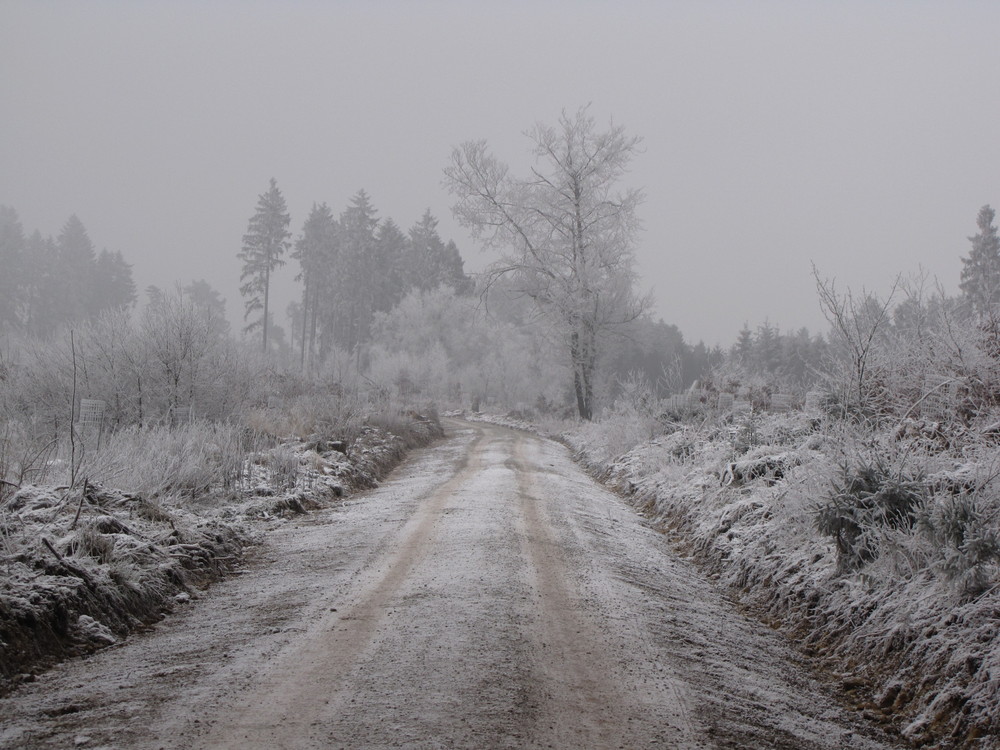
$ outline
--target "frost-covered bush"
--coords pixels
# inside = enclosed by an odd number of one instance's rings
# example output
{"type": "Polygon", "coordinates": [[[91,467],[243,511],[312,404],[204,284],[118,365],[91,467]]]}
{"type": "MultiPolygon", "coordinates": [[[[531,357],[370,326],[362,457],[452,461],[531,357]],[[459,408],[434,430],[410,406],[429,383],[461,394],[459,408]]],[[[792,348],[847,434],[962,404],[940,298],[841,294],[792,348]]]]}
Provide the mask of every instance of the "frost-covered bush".
{"type": "Polygon", "coordinates": [[[49,435],[41,434],[30,425],[15,419],[8,419],[0,423],[0,506],[13,495],[22,484],[27,481],[39,482],[44,480],[49,470],[49,460],[54,452],[56,441],[49,435]]]}
{"type": "Polygon", "coordinates": [[[610,408],[605,409],[598,422],[581,424],[576,432],[585,444],[589,453],[602,461],[608,461],[626,453],[637,445],[653,439],[667,431],[660,402],[650,384],[639,376],[633,374],[619,382],[619,395],[610,408]]]}
{"type": "Polygon", "coordinates": [[[260,406],[248,409],[240,415],[239,422],[256,432],[282,438],[293,436],[305,441],[315,435],[330,439],[342,439],[362,421],[363,415],[371,411],[374,406],[365,392],[320,387],[304,393],[279,399],[273,406],[260,406]]]}
{"type": "Polygon", "coordinates": [[[125,311],[108,311],[96,320],[47,340],[22,338],[12,342],[8,365],[12,376],[3,383],[5,405],[23,419],[44,424],[65,436],[71,419],[79,416],[79,399],[88,398],[105,402],[104,424],[107,429],[169,421],[179,407],[188,408],[197,417],[223,420],[265,399],[275,375],[273,367],[258,353],[220,332],[218,323],[184,299],[165,297],[134,321],[125,311]]]}
{"type": "Polygon", "coordinates": [[[855,465],[844,464],[825,501],[815,511],[816,528],[820,533],[834,539],[841,567],[846,570],[854,569],[877,558],[880,552],[880,541],[884,530],[912,529],[916,518],[916,512],[924,497],[924,485],[922,478],[908,476],[892,469],[881,456],[855,465]]]}
{"type": "Polygon", "coordinates": [[[974,495],[961,495],[939,499],[922,508],[917,517],[919,529],[939,551],[940,557],[933,565],[947,580],[955,582],[963,595],[970,597],[978,596],[990,587],[995,579],[1000,561],[1000,533],[996,527],[992,526],[974,495]]]}
{"type": "Polygon", "coordinates": [[[406,401],[416,398],[443,400],[455,391],[456,376],[452,370],[447,353],[439,342],[433,342],[426,351],[418,353],[390,350],[379,344],[371,349],[369,377],[375,382],[406,401]]]}

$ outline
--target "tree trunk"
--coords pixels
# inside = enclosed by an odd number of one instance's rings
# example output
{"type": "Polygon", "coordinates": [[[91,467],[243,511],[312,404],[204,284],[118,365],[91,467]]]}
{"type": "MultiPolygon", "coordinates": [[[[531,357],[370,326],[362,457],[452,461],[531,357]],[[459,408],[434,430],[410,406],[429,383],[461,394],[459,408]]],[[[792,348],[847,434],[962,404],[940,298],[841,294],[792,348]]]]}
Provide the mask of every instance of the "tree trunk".
{"type": "Polygon", "coordinates": [[[302,316],[301,321],[301,325],[302,329],[301,334],[300,359],[300,371],[304,372],[306,363],[306,348],[309,308],[310,301],[309,296],[309,289],[310,287],[308,277],[305,277],[303,284],[303,298],[301,312],[302,316]]]}
{"type": "Polygon", "coordinates": [[[270,269],[266,267],[265,272],[264,295],[263,319],[263,323],[262,327],[263,331],[263,351],[267,353],[268,331],[269,292],[269,275],[270,269]]]}
{"type": "Polygon", "coordinates": [[[319,295],[314,291],[312,298],[311,305],[312,309],[310,317],[310,322],[308,352],[309,373],[315,371],[315,356],[316,348],[317,320],[320,312],[319,307],[319,295]]]}
{"type": "Polygon", "coordinates": [[[581,341],[580,332],[572,332],[570,345],[574,376],[574,388],[577,400],[578,412],[581,419],[589,421],[593,419],[593,390],[592,383],[593,365],[591,352],[581,341]]]}

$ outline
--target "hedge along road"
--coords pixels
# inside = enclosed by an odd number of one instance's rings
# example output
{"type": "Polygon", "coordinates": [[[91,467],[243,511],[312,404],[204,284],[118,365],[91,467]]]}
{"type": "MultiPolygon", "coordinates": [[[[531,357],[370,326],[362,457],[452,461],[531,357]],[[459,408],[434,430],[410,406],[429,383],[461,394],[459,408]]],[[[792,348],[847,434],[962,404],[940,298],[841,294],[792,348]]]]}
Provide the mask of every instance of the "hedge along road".
{"type": "Polygon", "coordinates": [[[573,463],[565,448],[545,439],[492,425],[451,422],[449,439],[415,453],[379,488],[343,504],[305,516],[272,531],[243,574],[223,582],[151,631],[87,659],[63,664],[0,702],[0,747],[231,748],[543,747],[566,748],[872,748],[888,746],[872,729],[857,722],[800,664],[778,635],[742,615],[617,497],[598,486],[573,463]]]}

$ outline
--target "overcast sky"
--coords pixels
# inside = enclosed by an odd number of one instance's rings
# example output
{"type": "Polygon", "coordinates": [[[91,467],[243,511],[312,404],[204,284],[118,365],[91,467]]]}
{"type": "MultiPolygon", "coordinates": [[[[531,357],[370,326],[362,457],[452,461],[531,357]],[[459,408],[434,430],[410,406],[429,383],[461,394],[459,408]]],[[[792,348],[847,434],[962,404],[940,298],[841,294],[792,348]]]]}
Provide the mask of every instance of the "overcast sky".
{"type": "MultiPolygon", "coordinates": [[[[0,2],[0,203],[16,208],[26,230],[55,235],[73,212],[82,220],[96,246],[123,252],[140,287],[204,278],[226,295],[232,318],[242,315],[236,254],[259,195],[273,175],[286,196],[296,237],[312,203],[326,201],[337,215],[360,187],[405,230],[429,207],[475,271],[489,260],[454,223],[441,175],[453,145],[484,137],[518,174],[530,164],[525,128],[587,103],[600,123],[613,120],[645,140],[628,182],[647,191],[641,214],[646,228],[637,251],[642,284],[655,289],[658,316],[678,325],[688,340],[730,345],[742,323],[825,329],[815,297],[810,264],[847,286],[886,290],[896,274],[926,270],[954,292],[979,206],[1000,204],[1000,2],[210,2],[0,2]]],[[[292,262],[281,273],[280,315],[296,293],[292,262]]]]}

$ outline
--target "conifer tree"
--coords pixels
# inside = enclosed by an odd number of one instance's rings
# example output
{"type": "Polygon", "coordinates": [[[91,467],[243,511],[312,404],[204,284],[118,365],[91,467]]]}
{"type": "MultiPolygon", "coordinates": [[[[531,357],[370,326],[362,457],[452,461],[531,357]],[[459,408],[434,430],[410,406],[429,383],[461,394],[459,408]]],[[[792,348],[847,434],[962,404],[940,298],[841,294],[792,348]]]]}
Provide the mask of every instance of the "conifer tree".
{"type": "Polygon", "coordinates": [[[463,261],[454,243],[450,241],[446,246],[437,232],[438,221],[428,209],[417,223],[410,229],[407,256],[407,274],[411,285],[423,291],[431,290],[442,284],[447,284],[460,293],[468,292],[471,284],[463,269],[463,261]]]}
{"type": "Polygon", "coordinates": [[[0,328],[4,325],[16,325],[20,324],[19,309],[26,239],[16,211],[6,206],[0,206],[0,328]]]}
{"type": "Polygon", "coordinates": [[[61,311],[52,301],[57,298],[61,290],[61,279],[58,266],[58,252],[55,241],[50,237],[44,238],[36,229],[28,239],[23,260],[22,293],[22,312],[21,317],[25,326],[32,334],[45,336],[53,333],[61,321],[61,311]]]}
{"type": "Polygon", "coordinates": [[[386,218],[378,227],[375,246],[376,254],[375,262],[376,272],[372,278],[375,286],[373,298],[373,312],[387,312],[396,306],[402,299],[411,286],[408,279],[404,262],[407,244],[407,238],[395,222],[390,218],[386,218]]]}
{"type": "Polygon", "coordinates": [[[221,338],[228,335],[230,327],[226,315],[226,302],[222,295],[205,280],[201,279],[192,281],[181,289],[182,293],[210,322],[212,330],[221,338]]]}
{"type": "Polygon", "coordinates": [[[100,312],[106,309],[129,308],[135,304],[137,298],[136,290],[131,271],[131,265],[125,262],[120,251],[112,252],[103,249],[96,259],[94,286],[95,298],[94,307],[96,312],[100,312]]]}
{"type": "Polygon", "coordinates": [[[61,323],[95,316],[98,311],[98,299],[94,289],[96,258],[94,247],[83,224],[76,215],[72,215],[66,222],[56,241],[58,272],[54,279],[55,292],[51,301],[56,311],[56,316],[61,323]]]}
{"type": "Polygon", "coordinates": [[[244,236],[242,249],[238,256],[243,262],[240,291],[245,300],[245,321],[258,312],[260,316],[250,321],[244,330],[249,333],[258,327],[262,328],[262,346],[265,353],[268,348],[269,300],[270,280],[273,271],[284,264],[282,256],[290,245],[288,227],[290,220],[285,201],[274,178],[270,178],[268,190],[259,196],[256,211],[249,221],[247,232],[244,236]]]}
{"type": "Polygon", "coordinates": [[[968,257],[962,259],[963,265],[961,275],[960,288],[971,310],[980,317],[992,317],[997,311],[996,305],[1000,300],[1000,238],[993,223],[995,212],[988,204],[981,208],[977,217],[978,234],[969,238],[972,245],[968,257]]]}
{"type": "Polygon", "coordinates": [[[753,333],[745,321],[738,335],[737,340],[733,347],[732,353],[737,358],[739,362],[747,366],[751,365],[754,349],[753,333]]]}
{"type": "Polygon", "coordinates": [[[298,333],[301,339],[301,366],[305,368],[307,355],[311,364],[315,355],[317,332],[323,325],[322,321],[330,317],[323,314],[330,306],[332,292],[331,287],[336,262],[338,225],[327,203],[314,204],[291,254],[300,264],[300,272],[295,278],[303,284],[302,299],[299,315],[303,318],[298,333]]]}
{"type": "Polygon", "coordinates": [[[377,252],[376,245],[377,213],[366,192],[362,189],[352,199],[351,204],[341,215],[340,222],[342,246],[337,269],[337,280],[333,287],[336,299],[335,336],[339,344],[349,351],[356,351],[361,344],[368,339],[374,308],[374,279],[378,271],[376,264],[377,252]]]}

